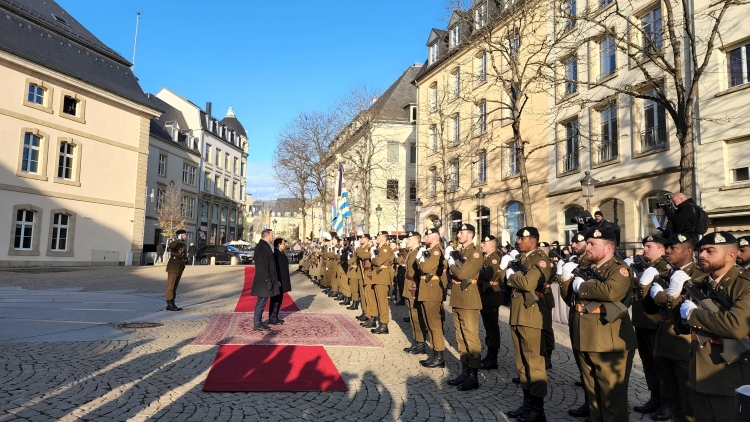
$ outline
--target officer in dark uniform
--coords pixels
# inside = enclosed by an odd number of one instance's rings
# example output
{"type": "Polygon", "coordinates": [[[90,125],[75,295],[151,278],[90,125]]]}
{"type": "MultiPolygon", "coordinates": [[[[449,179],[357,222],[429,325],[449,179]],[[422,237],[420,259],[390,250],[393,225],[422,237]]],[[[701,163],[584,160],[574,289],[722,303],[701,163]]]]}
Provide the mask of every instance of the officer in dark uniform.
{"type": "Polygon", "coordinates": [[[499,269],[500,258],[497,252],[497,242],[495,237],[491,235],[485,235],[482,239],[481,248],[484,255],[484,264],[480,272],[478,284],[482,306],[480,313],[485,330],[485,345],[487,349],[487,354],[480,364],[480,369],[498,369],[497,360],[500,343],[499,314],[499,308],[503,303],[503,294],[501,288],[500,281],[504,279],[505,272],[499,269]]]}
{"type": "MultiPolygon", "coordinates": [[[[542,331],[545,342],[545,357],[546,369],[551,369],[552,365],[551,361],[552,353],[555,348],[555,339],[552,321],[552,311],[555,307],[555,302],[551,287],[551,282],[554,280],[548,280],[545,287],[544,292],[543,303],[545,306],[541,308],[543,315],[543,327],[542,331]]],[[[550,256],[550,244],[546,242],[539,242],[539,249],[547,255],[554,267],[555,263],[550,256]]],[[[552,278],[554,279],[555,275],[553,274],[552,278]]]]}
{"type": "Polygon", "coordinates": [[[750,236],[742,236],[737,239],[739,248],[737,256],[736,263],[741,273],[750,272],[750,236]]]}
{"type": "Polygon", "coordinates": [[[166,291],[166,299],[167,305],[166,310],[171,311],[179,311],[183,310],[175,305],[176,291],[183,272],[185,268],[186,246],[184,242],[186,238],[186,230],[178,230],[176,233],[176,239],[169,243],[170,255],[166,270],[168,274],[168,279],[166,291]]]}

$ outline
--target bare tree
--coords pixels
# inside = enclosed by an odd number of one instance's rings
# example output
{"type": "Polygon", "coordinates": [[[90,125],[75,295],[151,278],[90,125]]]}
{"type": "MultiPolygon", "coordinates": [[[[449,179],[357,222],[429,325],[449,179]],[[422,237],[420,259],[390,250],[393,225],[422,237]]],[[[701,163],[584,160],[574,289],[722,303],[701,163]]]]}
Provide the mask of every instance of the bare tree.
{"type": "Polygon", "coordinates": [[[185,229],[187,224],[185,204],[183,204],[180,188],[171,180],[168,186],[163,192],[157,203],[156,217],[158,226],[163,230],[163,234],[168,237],[172,237],[177,230],[185,229]]]}

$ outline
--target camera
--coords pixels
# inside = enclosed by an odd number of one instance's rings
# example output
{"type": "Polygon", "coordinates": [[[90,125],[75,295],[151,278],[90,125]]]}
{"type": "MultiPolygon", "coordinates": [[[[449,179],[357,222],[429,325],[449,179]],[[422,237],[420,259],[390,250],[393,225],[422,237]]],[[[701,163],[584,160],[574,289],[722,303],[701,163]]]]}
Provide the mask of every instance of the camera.
{"type": "Polygon", "coordinates": [[[576,217],[578,218],[571,218],[570,221],[571,224],[585,224],[585,222],[584,218],[580,217],[576,217]]]}
{"type": "Polygon", "coordinates": [[[672,198],[670,194],[666,194],[666,195],[668,199],[666,202],[657,203],[655,206],[658,208],[666,208],[675,206],[673,204],[672,198]]]}

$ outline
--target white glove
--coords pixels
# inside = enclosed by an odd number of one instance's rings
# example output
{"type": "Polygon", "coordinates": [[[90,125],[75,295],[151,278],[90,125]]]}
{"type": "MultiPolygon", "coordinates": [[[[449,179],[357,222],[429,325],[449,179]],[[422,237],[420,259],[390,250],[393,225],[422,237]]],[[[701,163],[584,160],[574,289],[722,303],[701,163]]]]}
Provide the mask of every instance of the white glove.
{"type": "Polygon", "coordinates": [[[693,310],[697,308],[697,306],[693,302],[689,300],[685,300],[680,307],[680,313],[683,319],[689,319],[691,314],[693,310]]]}
{"type": "Polygon", "coordinates": [[[354,247],[357,248],[361,247],[360,246],[360,244],[359,240],[356,240],[354,243],[354,247]]]}
{"type": "Polygon", "coordinates": [[[646,269],[645,269],[640,278],[639,284],[642,286],[645,286],[650,284],[653,283],[654,278],[659,275],[659,271],[654,267],[650,267],[646,269]]]}
{"type": "Polygon", "coordinates": [[[650,294],[651,298],[655,298],[656,295],[660,292],[664,291],[660,284],[656,283],[654,283],[651,288],[650,290],[650,294]]]}
{"type": "Polygon", "coordinates": [[[399,257],[399,250],[395,250],[394,252],[394,256],[397,257],[399,257]]]}
{"type": "Polygon", "coordinates": [[[513,259],[519,254],[518,250],[514,249],[510,251],[509,254],[513,259]]]}
{"type": "Polygon", "coordinates": [[[578,293],[581,285],[586,280],[584,280],[580,277],[575,277],[572,284],[572,287],[575,293],[578,293]]]}
{"type": "Polygon", "coordinates": [[[681,294],[683,287],[685,282],[691,279],[691,278],[688,274],[681,270],[676,270],[673,274],[670,279],[670,284],[667,290],[667,294],[669,298],[675,298],[681,294]]]}
{"type": "Polygon", "coordinates": [[[372,248],[371,246],[370,252],[371,256],[374,256],[377,249],[376,245],[375,247],[374,245],[372,248]]]}
{"type": "Polygon", "coordinates": [[[630,258],[626,258],[625,260],[624,258],[624,263],[625,263],[629,266],[630,266],[635,262],[630,258]]]}
{"type": "Polygon", "coordinates": [[[511,275],[515,273],[512,269],[507,269],[505,275],[507,281],[509,279],[511,275]]]}
{"type": "Polygon", "coordinates": [[[499,267],[502,270],[506,270],[509,264],[509,262],[513,260],[513,259],[514,258],[509,255],[504,255],[501,259],[499,267]]]}
{"type": "Polygon", "coordinates": [[[451,256],[449,256],[447,261],[448,263],[448,267],[455,265],[455,261],[453,257],[451,256]]]}
{"type": "Polygon", "coordinates": [[[565,264],[566,263],[562,260],[560,260],[557,263],[556,275],[562,275],[563,267],[565,264]]]}
{"type": "Polygon", "coordinates": [[[568,262],[563,265],[562,269],[561,276],[563,280],[567,280],[571,278],[573,274],[573,270],[577,268],[579,264],[572,262],[568,262]]]}
{"type": "Polygon", "coordinates": [[[352,254],[350,251],[347,256],[347,260],[350,260],[352,258],[352,254]]]}

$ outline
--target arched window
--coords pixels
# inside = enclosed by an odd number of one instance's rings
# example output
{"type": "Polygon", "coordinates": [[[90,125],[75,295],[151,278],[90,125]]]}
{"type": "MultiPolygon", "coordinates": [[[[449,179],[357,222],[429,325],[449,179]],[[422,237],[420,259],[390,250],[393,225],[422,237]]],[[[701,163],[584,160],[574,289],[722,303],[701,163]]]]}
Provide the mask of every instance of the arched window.
{"type": "Polygon", "coordinates": [[[476,231],[477,229],[476,236],[479,240],[480,239],[489,234],[491,234],[490,221],[490,212],[489,208],[482,206],[481,211],[477,210],[475,223],[476,231]]]}
{"type": "Polygon", "coordinates": [[[459,211],[453,211],[448,214],[448,218],[449,222],[448,227],[449,231],[446,237],[447,240],[452,240],[457,241],[457,233],[460,229],[462,222],[462,213],[459,211]]]}
{"type": "Polygon", "coordinates": [[[561,225],[563,229],[563,240],[562,244],[570,245],[572,240],[573,236],[577,233],[578,229],[577,219],[580,217],[584,210],[582,206],[574,205],[567,208],[564,212],[562,216],[563,220],[561,225]]]}
{"type": "Polygon", "coordinates": [[[657,227],[663,227],[666,225],[666,221],[662,221],[663,211],[657,204],[661,204],[670,201],[667,196],[668,192],[662,191],[658,191],[649,194],[640,201],[640,233],[641,237],[646,237],[647,235],[656,233],[657,227]],[[656,220],[656,225],[654,224],[654,220],[656,220]]]}
{"type": "Polygon", "coordinates": [[[516,202],[514,202],[507,205],[504,210],[505,225],[501,239],[502,246],[508,242],[512,245],[516,244],[517,238],[516,233],[520,228],[525,226],[525,214],[523,204],[516,202]]]}

